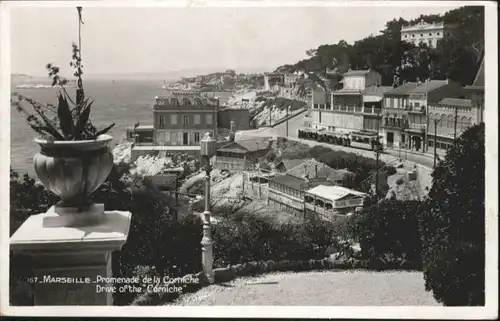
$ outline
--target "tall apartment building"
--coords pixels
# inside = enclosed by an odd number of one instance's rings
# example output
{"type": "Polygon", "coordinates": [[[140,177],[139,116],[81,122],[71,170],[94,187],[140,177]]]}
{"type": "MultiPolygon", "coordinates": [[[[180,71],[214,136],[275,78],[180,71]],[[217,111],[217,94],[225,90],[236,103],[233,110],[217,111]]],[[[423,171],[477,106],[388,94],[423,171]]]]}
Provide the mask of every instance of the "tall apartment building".
{"type": "Polygon", "coordinates": [[[437,104],[445,98],[465,98],[465,93],[463,89],[459,84],[449,80],[431,80],[424,82],[410,82],[388,91],[384,93],[382,132],[384,145],[411,149],[426,150],[426,142],[428,105],[437,104]]]}
{"type": "Polygon", "coordinates": [[[426,43],[430,47],[436,48],[438,41],[446,37],[452,36],[455,25],[447,25],[442,22],[438,23],[429,24],[422,21],[419,23],[414,25],[406,26],[401,27],[401,41],[412,42],[416,47],[421,43],[426,43]]]}
{"type": "MultiPolygon", "coordinates": [[[[369,94],[364,91],[369,87],[381,85],[381,74],[373,70],[350,70],[342,75],[343,79],[341,82],[344,88],[331,92],[330,97],[325,97],[328,93],[314,92],[311,110],[311,127],[318,129],[322,129],[334,132],[347,133],[364,129],[364,112],[372,114],[372,105],[370,105],[365,108],[364,103],[364,95],[369,94]]],[[[373,115],[375,111],[373,108],[373,115]]]]}

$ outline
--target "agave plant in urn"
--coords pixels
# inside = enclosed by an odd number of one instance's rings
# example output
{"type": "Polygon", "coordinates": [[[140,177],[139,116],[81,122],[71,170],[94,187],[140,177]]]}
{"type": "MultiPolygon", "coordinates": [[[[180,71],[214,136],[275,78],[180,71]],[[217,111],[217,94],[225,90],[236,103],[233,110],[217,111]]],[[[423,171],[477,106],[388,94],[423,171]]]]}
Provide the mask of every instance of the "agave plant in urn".
{"type": "Polygon", "coordinates": [[[73,44],[73,61],[69,64],[77,70],[74,74],[77,78],[76,95],[74,100],[67,92],[68,81],[59,76],[59,68],[50,64],[46,66],[53,81],[52,86],[58,88],[57,98],[58,102],[57,107],[50,104],[45,104],[19,94],[14,93],[12,102],[18,111],[25,115],[28,125],[41,137],[35,138],[35,142],[40,145],[40,152],[34,155],[34,168],[39,179],[45,187],[60,197],[61,201],[51,208],[47,214],[51,214],[53,219],[49,219],[45,225],[55,224],[64,226],[87,225],[100,222],[104,215],[104,206],[101,204],[95,205],[88,196],[93,192],[106,180],[113,166],[113,157],[108,146],[113,137],[106,134],[114,125],[114,123],[98,131],[91,121],[90,117],[93,101],[85,97],[82,78],[82,69],[80,51],[77,46],[73,44]],[[31,106],[35,113],[29,113],[22,103],[26,102],[31,106]]]}

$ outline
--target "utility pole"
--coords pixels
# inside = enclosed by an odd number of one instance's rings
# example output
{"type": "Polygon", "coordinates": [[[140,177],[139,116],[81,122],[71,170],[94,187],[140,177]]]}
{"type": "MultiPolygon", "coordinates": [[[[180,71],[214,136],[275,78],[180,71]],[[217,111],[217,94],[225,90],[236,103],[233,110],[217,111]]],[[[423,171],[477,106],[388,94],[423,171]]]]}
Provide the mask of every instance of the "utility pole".
{"type": "Polygon", "coordinates": [[[455,107],[455,111],[454,126],[454,140],[456,140],[457,132],[457,127],[458,111],[458,107],[455,107]]]}
{"type": "Polygon", "coordinates": [[[272,113],[272,106],[269,106],[269,126],[271,129],[272,125],[272,117],[271,119],[272,113]]]}
{"type": "Polygon", "coordinates": [[[437,138],[437,127],[438,119],[434,119],[435,130],[434,133],[434,168],[436,167],[436,163],[437,151],[437,146],[436,142],[437,138]]]}

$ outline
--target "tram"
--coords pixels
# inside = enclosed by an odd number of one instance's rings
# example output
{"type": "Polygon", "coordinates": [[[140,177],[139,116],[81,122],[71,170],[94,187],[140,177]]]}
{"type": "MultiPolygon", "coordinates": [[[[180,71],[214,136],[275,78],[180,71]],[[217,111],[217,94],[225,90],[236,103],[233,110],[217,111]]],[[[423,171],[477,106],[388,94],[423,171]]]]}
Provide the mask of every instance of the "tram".
{"type": "Polygon", "coordinates": [[[300,128],[298,131],[298,138],[312,140],[329,144],[355,148],[369,150],[377,150],[382,151],[383,147],[380,136],[376,133],[365,131],[358,131],[344,134],[344,133],[325,131],[324,129],[304,128],[300,128]]]}

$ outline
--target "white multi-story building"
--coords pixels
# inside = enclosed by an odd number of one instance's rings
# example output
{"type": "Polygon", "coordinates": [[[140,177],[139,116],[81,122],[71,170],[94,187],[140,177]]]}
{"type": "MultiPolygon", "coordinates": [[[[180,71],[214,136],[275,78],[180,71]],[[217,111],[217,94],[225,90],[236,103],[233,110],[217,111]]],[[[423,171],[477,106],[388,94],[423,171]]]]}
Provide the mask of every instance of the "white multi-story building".
{"type": "Polygon", "coordinates": [[[363,95],[366,87],[381,85],[381,74],[373,70],[350,70],[343,74],[343,88],[332,92],[330,97],[325,97],[329,93],[323,94],[320,92],[313,92],[313,99],[311,107],[311,127],[318,129],[322,129],[333,132],[347,133],[363,129],[364,117],[363,95]]]}
{"type": "Polygon", "coordinates": [[[415,25],[407,26],[403,26],[401,30],[401,41],[404,41],[412,43],[417,46],[421,43],[426,43],[429,47],[436,48],[438,41],[446,37],[451,36],[455,27],[454,25],[447,25],[442,22],[438,23],[429,24],[422,21],[415,25]]]}

